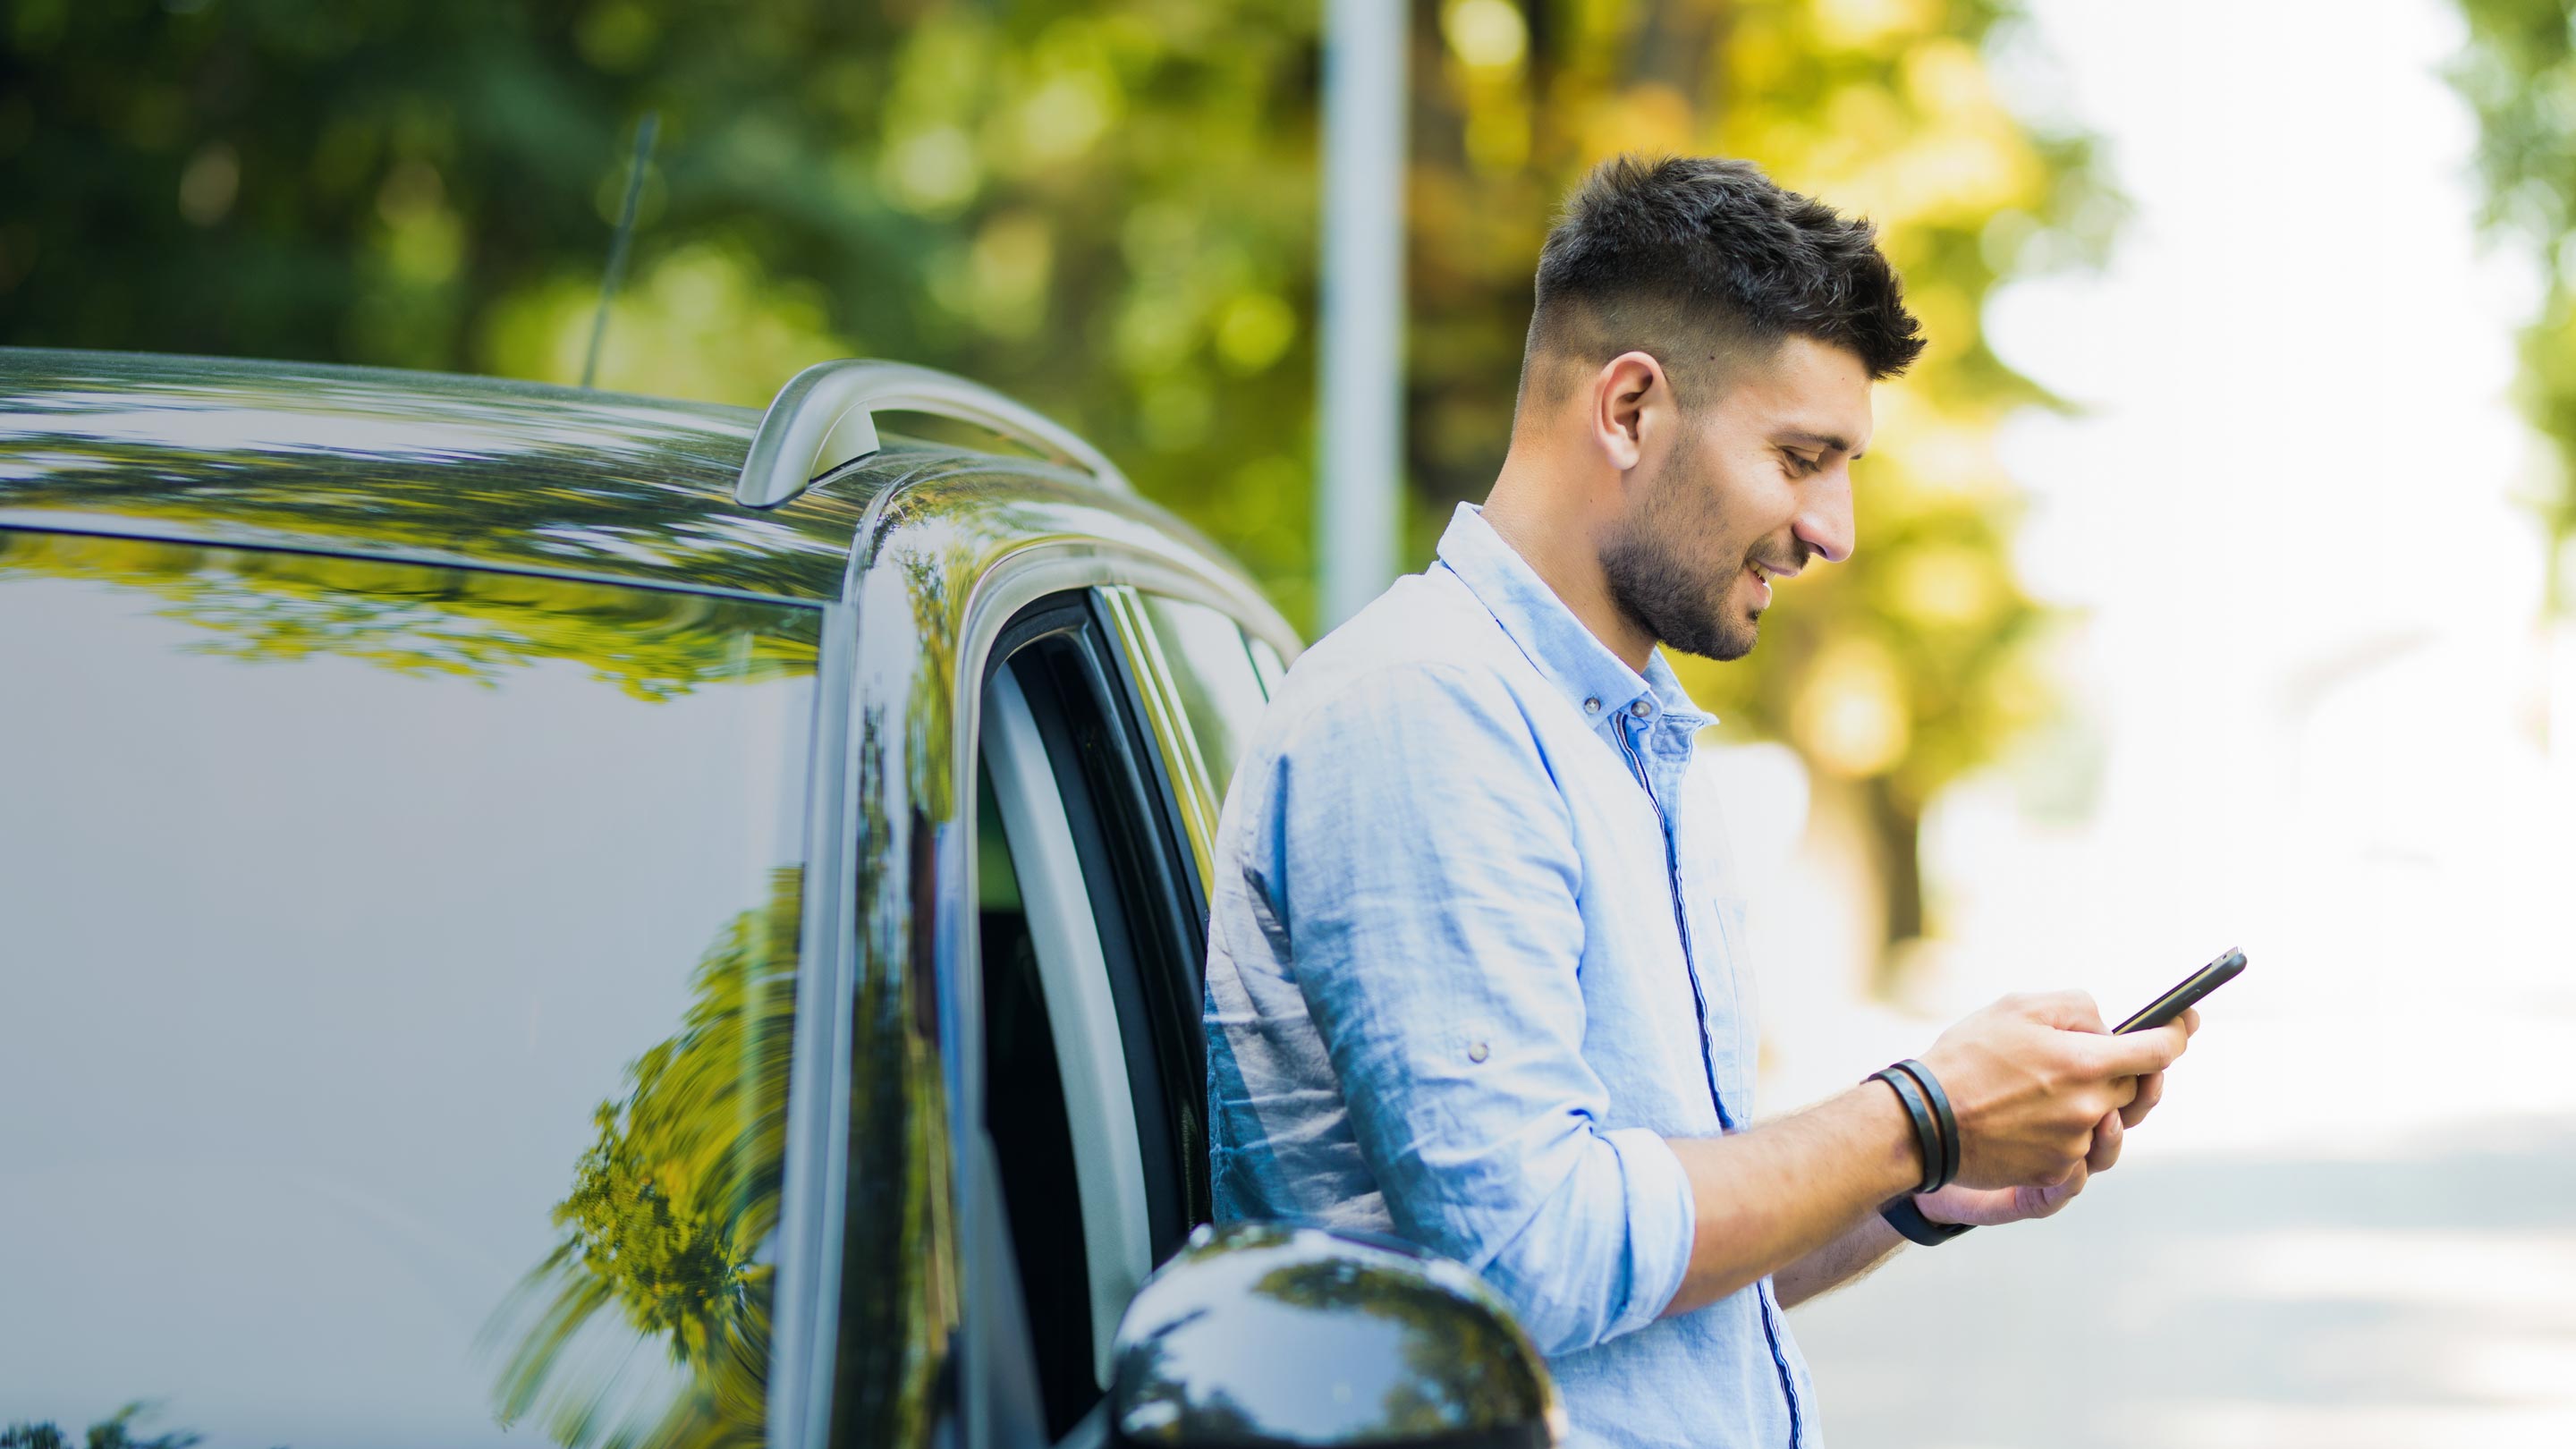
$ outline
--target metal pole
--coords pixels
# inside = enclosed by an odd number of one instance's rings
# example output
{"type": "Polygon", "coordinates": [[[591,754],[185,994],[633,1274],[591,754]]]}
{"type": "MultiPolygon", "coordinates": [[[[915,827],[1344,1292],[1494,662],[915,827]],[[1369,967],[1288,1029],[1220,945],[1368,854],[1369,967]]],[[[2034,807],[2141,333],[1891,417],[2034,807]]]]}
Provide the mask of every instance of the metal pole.
{"type": "Polygon", "coordinates": [[[1406,0],[1328,0],[1323,69],[1324,190],[1319,358],[1320,456],[1316,525],[1320,577],[1319,622],[1327,630],[1350,617],[1392,582],[1401,520],[1404,206],[1410,5],[1406,0]]]}

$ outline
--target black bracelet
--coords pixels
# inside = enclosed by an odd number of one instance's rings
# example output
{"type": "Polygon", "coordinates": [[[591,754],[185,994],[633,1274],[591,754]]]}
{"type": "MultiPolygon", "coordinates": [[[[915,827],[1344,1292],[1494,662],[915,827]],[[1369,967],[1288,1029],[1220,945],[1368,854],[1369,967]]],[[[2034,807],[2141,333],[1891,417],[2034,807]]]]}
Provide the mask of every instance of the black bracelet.
{"type": "Polygon", "coordinates": [[[1972,1224],[1935,1223],[1924,1216],[1910,1194],[1899,1196],[1883,1206],[1880,1211],[1882,1218],[1903,1237],[1919,1245],[1936,1246],[1971,1230],[1972,1224]]]}
{"type": "Polygon", "coordinates": [[[1961,1164],[1962,1141],[1958,1122],[1946,1094],[1929,1068],[1918,1060],[1907,1059],[1896,1064],[1897,1068],[1914,1078],[1930,1102],[1942,1133],[1945,1153],[1940,1185],[1945,1186],[1957,1178],[1961,1164]]]}
{"type": "Polygon", "coordinates": [[[1906,1072],[1892,1066],[1873,1074],[1871,1080],[1883,1081],[1896,1093],[1913,1126],[1924,1165],[1922,1182],[1914,1191],[1931,1193],[1943,1185],[1940,1176],[1945,1160],[1945,1152],[1934,1115],[1916,1081],[1906,1072]]]}

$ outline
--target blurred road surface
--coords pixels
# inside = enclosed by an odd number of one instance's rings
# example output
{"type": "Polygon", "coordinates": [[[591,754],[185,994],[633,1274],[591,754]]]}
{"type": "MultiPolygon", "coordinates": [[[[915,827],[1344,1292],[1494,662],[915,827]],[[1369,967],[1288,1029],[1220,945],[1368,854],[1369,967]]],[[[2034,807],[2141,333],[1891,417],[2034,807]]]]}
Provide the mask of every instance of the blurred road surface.
{"type": "Polygon", "coordinates": [[[1829,1444],[1927,1449],[2430,1449],[2576,1445],[2576,1116],[2562,1122],[2439,1134],[2371,1157],[2298,1161],[2219,1156],[2155,1162],[2142,1131],[2131,1159],[2053,1221],[1973,1233],[1935,1250],[1907,1249],[1873,1277],[1792,1314],[1814,1369],[1829,1444]]]}

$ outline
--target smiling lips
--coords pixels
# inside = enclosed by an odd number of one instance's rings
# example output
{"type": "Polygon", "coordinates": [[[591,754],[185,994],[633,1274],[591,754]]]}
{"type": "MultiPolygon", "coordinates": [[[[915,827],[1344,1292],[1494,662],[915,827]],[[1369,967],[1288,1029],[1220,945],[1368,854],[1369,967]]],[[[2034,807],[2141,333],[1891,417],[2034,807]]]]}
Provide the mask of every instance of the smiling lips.
{"type": "Polygon", "coordinates": [[[1785,567],[1748,560],[1746,568],[1754,578],[1758,589],[1757,611],[1771,603],[1772,593],[1770,580],[1775,577],[1784,578],[1793,576],[1802,570],[1798,567],[1785,567]]]}

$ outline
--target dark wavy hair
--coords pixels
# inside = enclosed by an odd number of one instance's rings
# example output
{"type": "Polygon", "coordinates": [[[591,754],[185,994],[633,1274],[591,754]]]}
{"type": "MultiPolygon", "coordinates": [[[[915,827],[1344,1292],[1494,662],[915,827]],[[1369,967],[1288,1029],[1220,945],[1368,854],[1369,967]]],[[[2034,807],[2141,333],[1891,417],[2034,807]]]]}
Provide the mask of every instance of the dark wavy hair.
{"type": "Polygon", "coordinates": [[[1846,219],[1821,202],[1782,188],[1751,162],[1712,158],[1643,158],[1622,156],[1598,166],[1568,199],[1541,252],[1521,389],[1526,398],[1533,374],[1562,374],[1569,363],[1593,370],[1626,350],[1646,351],[1662,364],[1682,403],[1695,404],[1709,395],[1731,364],[1765,359],[1789,336],[1802,336],[1849,350],[1879,379],[1902,372],[1926,346],[1917,320],[1903,305],[1901,279],[1876,245],[1874,226],[1865,219],[1846,219]]]}

